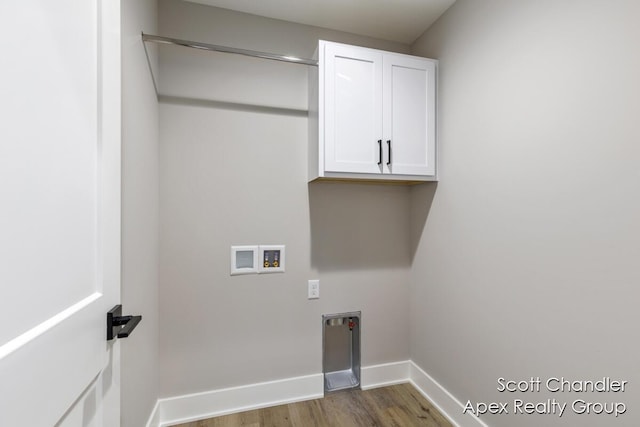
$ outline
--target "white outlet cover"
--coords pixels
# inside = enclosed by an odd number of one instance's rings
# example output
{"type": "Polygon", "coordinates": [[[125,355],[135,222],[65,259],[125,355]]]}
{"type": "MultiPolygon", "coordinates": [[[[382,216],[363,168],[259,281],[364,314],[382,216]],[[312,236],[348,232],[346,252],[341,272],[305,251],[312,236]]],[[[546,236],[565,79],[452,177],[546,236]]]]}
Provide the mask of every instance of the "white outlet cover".
{"type": "Polygon", "coordinates": [[[259,246],[231,246],[230,275],[253,274],[257,274],[259,271],[259,246]]]}
{"type": "Polygon", "coordinates": [[[320,295],[319,285],[320,286],[319,280],[309,280],[308,283],[308,299],[319,299],[320,295]]]}
{"type": "Polygon", "coordinates": [[[276,273],[285,271],[285,245],[259,245],[259,273],[276,273]]]}

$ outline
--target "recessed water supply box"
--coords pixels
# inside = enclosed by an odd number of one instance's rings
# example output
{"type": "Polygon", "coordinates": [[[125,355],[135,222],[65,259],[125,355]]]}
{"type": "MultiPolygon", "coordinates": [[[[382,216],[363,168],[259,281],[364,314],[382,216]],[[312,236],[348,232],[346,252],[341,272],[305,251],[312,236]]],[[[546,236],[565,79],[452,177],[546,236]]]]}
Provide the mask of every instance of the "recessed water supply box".
{"type": "Polygon", "coordinates": [[[329,392],[348,389],[360,388],[361,354],[360,341],[361,311],[347,313],[323,315],[323,362],[324,388],[325,392],[329,392]]]}

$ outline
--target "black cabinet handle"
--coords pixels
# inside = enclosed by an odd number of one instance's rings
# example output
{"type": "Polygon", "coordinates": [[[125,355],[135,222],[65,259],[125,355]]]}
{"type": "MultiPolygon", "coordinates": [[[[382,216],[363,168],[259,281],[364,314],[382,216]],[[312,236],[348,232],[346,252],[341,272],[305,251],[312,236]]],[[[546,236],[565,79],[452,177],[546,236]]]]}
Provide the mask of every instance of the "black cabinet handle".
{"type": "Polygon", "coordinates": [[[391,165],[392,159],[392,153],[391,144],[391,140],[387,140],[388,150],[388,160],[386,164],[389,165],[391,165]]]}
{"type": "Polygon", "coordinates": [[[107,340],[113,340],[117,335],[117,338],[124,338],[128,337],[141,321],[142,316],[130,316],[132,315],[122,316],[122,305],[115,305],[107,314],[107,340]]]}
{"type": "Polygon", "coordinates": [[[382,164],[382,140],[378,140],[379,150],[379,160],[377,164],[380,165],[382,164]]]}

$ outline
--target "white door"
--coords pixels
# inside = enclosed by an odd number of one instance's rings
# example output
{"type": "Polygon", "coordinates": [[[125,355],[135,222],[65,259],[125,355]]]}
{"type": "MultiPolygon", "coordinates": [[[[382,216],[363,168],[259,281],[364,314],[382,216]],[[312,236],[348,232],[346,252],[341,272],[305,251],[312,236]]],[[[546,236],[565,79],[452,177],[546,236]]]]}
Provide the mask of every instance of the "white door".
{"type": "Polygon", "coordinates": [[[435,75],[436,69],[434,61],[402,55],[385,54],[384,61],[384,172],[396,174],[409,175],[434,176],[436,171],[435,124],[435,75]]]}
{"type": "Polygon", "coordinates": [[[119,426],[119,363],[118,342],[106,342],[106,312],[120,300],[120,19],[119,0],[18,0],[0,1],[0,325],[0,426],[119,426]]]}
{"type": "Polygon", "coordinates": [[[381,149],[382,145],[382,53],[374,50],[332,43],[327,43],[325,47],[324,115],[325,119],[325,172],[382,173],[381,149]]]}

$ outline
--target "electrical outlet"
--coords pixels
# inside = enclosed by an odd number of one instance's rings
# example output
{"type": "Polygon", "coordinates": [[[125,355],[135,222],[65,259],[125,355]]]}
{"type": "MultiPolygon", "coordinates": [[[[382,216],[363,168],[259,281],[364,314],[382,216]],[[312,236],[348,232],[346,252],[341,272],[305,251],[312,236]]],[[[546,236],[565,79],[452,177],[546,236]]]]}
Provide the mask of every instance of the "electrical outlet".
{"type": "Polygon", "coordinates": [[[320,283],[319,285],[319,280],[309,280],[308,283],[308,299],[318,299],[319,297],[320,290],[319,289],[320,283]]]}

